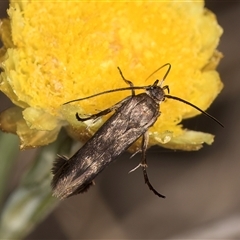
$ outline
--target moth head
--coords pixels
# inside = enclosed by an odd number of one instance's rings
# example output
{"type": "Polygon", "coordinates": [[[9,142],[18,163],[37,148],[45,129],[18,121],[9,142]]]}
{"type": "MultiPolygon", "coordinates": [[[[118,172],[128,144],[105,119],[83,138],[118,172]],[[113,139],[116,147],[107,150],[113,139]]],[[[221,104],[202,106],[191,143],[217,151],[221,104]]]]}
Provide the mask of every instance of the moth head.
{"type": "Polygon", "coordinates": [[[159,103],[163,101],[164,101],[165,97],[165,94],[164,89],[168,88],[167,86],[162,88],[160,83],[160,85],[158,85],[159,81],[160,80],[156,80],[152,85],[147,87],[146,89],[146,93],[157,102],[159,103]]]}

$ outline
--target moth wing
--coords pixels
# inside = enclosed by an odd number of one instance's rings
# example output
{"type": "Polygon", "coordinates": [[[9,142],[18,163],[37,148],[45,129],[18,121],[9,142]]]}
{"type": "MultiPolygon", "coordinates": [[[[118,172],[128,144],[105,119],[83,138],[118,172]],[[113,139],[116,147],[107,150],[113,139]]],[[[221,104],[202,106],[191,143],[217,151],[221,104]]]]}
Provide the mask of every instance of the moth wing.
{"type": "Polygon", "coordinates": [[[53,190],[53,195],[62,199],[74,195],[84,192],[86,192],[90,187],[90,186],[94,184],[94,182],[93,181],[89,183],[78,186],[73,192],[66,193],[64,186],[67,183],[64,181],[62,181],[64,177],[63,177],[68,170],[70,166],[70,162],[68,158],[64,156],[58,155],[53,164],[52,170],[53,176],[54,174],[51,185],[53,190]]]}

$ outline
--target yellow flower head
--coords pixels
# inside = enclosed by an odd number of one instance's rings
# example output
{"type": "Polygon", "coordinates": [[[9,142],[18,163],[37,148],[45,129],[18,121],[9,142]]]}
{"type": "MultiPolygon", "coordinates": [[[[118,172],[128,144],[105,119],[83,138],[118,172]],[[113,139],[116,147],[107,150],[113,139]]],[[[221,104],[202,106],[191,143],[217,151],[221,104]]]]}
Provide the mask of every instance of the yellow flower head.
{"type": "MultiPolygon", "coordinates": [[[[163,68],[148,79],[147,78],[152,72],[162,65],[168,62],[172,64],[172,69],[165,82],[169,86],[171,94],[182,98],[193,103],[204,110],[208,108],[223,87],[218,74],[215,69],[222,55],[215,50],[222,32],[216,21],[215,16],[209,11],[204,9],[203,2],[197,1],[182,2],[172,1],[133,1],[129,2],[115,1],[111,2],[91,1],[36,1],[12,1],[8,10],[9,20],[2,20],[0,28],[1,38],[4,44],[0,52],[0,62],[2,70],[0,78],[0,88],[12,101],[17,107],[10,108],[0,115],[0,124],[2,129],[9,132],[17,133],[21,140],[21,148],[38,146],[47,144],[55,140],[61,127],[65,126],[70,133],[79,139],[85,140],[93,134],[108,117],[104,117],[94,124],[90,122],[83,123],[76,120],[75,116],[76,112],[83,114],[93,114],[100,110],[106,109],[122,99],[130,95],[131,91],[117,92],[70,104],[62,105],[67,101],[88,96],[103,91],[123,87],[127,87],[117,69],[119,65],[125,77],[133,82],[135,86],[150,85],[157,79],[162,79],[165,73],[163,68]]],[[[212,143],[213,135],[184,130],[179,124],[182,119],[194,116],[199,113],[194,109],[176,101],[168,100],[161,104],[161,115],[153,127],[149,129],[150,135],[150,145],[157,144],[170,148],[192,150],[200,148],[203,142],[212,143]]]]}

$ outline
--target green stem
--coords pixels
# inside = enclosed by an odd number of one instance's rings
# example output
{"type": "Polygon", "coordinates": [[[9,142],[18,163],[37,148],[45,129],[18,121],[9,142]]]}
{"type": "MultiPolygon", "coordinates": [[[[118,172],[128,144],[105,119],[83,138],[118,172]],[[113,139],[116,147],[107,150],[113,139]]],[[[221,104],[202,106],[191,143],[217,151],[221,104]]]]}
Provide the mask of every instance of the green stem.
{"type": "Polygon", "coordinates": [[[61,132],[57,141],[41,149],[33,164],[22,179],[19,186],[10,196],[6,203],[1,215],[0,232],[0,239],[22,239],[42,220],[56,207],[59,201],[56,198],[52,197],[52,191],[50,185],[52,175],[50,170],[57,153],[61,152],[62,153],[68,154],[72,144],[72,140],[66,136],[65,132],[61,132]]]}
{"type": "Polygon", "coordinates": [[[0,131],[0,206],[2,206],[2,202],[7,184],[10,178],[10,172],[15,161],[17,155],[19,151],[19,141],[17,136],[12,134],[4,133],[0,131]]]}

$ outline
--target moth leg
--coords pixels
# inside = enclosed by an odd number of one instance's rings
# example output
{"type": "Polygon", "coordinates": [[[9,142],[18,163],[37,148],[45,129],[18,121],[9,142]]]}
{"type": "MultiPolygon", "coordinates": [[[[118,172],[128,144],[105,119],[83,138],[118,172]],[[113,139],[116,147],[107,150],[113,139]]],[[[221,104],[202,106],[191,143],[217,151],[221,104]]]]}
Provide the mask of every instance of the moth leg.
{"type": "Polygon", "coordinates": [[[100,112],[89,116],[90,117],[86,117],[84,118],[80,117],[78,113],[76,113],[76,117],[78,121],[86,121],[91,119],[96,120],[102,116],[103,116],[109,113],[113,110],[112,106],[111,108],[106,109],[100,112]]]}
{"type": "Polygon", "coordinates": [[[166,85],[165,86],[164,85],[162,89],[165,90],[166,89],[169,95],[170,91],[169,87],[170,86],[166,85]]]}
{"type": "Polygon", "coordinates": [[[111,107],[101,111],[95,114],[91,115],[88,117],[84,118],[80,117],[78,113],[76,113],[76,119],[79,121],[86,121],[91,119],[96,121],[96,120],[102,116],[103,116],[113,111],[113,110],[117,110],[118,108],[122,106],[122,104],[130,98],[131,97],[128,97],[123,100],[122,100],[111,107]]]}
{"type": "Polygon", "coordinates": [[[138,149],[137,151],[133,153],[130,157],[130,160],[132,158],[137,154],[141,152],[141,149],[138,149]]]}
{"type": "MultiPolygon", "coordinates": [[[[120,68],[118,67],[119,72],[122,78],[125,82],[127,84],[132,88],[134,87],[134,84],[129,80],[128,80],[124,77],[122,72],[120,68]]],[[[134,97],[135,93],[134,89],[131,89],[132,93],[132,97],[133,95],[134,97]]]]}
{"type": "MultiPolygon", "coordinates": [[[[128,172],[129,173],[131,173],[138,169],[140,166],[141,168],[141,163],[138,164],[138,165],[128,172]]],[[[140,152],[142,152],[141,148],[140,150],[139,148],[137,151],[130,156],[130,159],[134,157],[134,156],[140,152]]]]}
{"type": "Polygon", "coordinates": [[[141,163],[139,164],[131,170],[127,173],[131,173],[138,169],[140,167],[142,167],[141,163]]]}
{"type": "Polygon", "coordinates": [[[161,194],[156,190],[154,188],[151,184],[148,177],[147,170],[147,165],[146,154],[147,146],[149,138],[148,132],[146,132],[142,137],[142,157],[140,165],[142,168],[143,173],[145,182],[148,186],[150,190],[154,192],[158,197],[165,198],[165,196],[161,194]]]}

